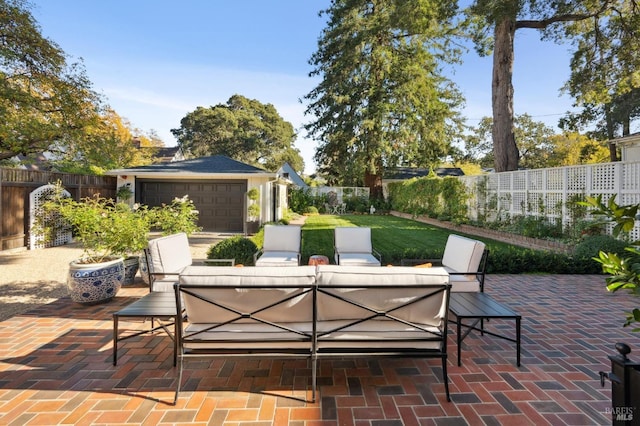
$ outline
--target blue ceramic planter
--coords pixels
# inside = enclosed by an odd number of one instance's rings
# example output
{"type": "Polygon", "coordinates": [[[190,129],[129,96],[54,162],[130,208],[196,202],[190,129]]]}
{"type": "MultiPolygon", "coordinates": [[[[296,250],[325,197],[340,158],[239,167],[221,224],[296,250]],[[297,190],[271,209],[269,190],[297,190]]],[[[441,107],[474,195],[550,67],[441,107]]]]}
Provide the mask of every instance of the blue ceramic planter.
{"type": "Polygon", "coordinates": [[[71,299],[75,302],[85,305],[93,305],[107,302],[114,298],[124,282],[125,269],[122,257],[115,257],[105,262],[99,263],[84,263],[80,260],[71,262],[69,266],[69,272],[67,282],[71,299]]]}

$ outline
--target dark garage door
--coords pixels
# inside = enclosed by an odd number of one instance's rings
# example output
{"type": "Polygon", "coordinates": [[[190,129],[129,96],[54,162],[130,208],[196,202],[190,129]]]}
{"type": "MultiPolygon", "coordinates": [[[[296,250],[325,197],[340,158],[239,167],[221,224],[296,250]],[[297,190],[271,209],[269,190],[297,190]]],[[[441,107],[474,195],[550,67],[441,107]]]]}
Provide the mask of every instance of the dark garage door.
{"type": "Polygon", "coordinates": [[[137,201],[152,207],[171,203],[175,197],[182,197],[187,194],[199,211],[199,224],[205,232],[243,232],[244,216],[244,202],[247,189],[247,184],[245,180],[211,181],[170,181],[138,180],[137,201]]]}

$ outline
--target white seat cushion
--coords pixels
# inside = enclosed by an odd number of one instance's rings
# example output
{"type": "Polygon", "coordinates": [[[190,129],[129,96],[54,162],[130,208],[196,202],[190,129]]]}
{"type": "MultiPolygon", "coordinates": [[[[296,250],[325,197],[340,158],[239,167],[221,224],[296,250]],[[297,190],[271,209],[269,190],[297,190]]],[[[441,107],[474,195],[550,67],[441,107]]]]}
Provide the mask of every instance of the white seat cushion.
{"type": "Polygon", "coordinates": [[[452,271],[461,272],[477,272],[480,264],[485,247],[484,243],[480,241],[471,239],[450,233],[446,244],[442,260],[442,265],[448,268],[452,271]]]}
{"type": "Polygon", "coordinates": [[[371,232],[370,228],[362,227],[336,227],[334,233],[336,251],[341,255],[344,253],[372,253],[371,232]]]}
{"type": "Polygon", "coordinates": [[[338,259],[339,265],[344,266],[381,266],[380,261],[371,254],[367,253],[353,253],[350,252],[346,253],[340,253],[338,259]]]}
{"type": "Polygon", "coordinates": [[[298,266],[298,252],[278,251],[271,251],[269,252],[265,252],[256,262],[256,266],[298,266]]]}

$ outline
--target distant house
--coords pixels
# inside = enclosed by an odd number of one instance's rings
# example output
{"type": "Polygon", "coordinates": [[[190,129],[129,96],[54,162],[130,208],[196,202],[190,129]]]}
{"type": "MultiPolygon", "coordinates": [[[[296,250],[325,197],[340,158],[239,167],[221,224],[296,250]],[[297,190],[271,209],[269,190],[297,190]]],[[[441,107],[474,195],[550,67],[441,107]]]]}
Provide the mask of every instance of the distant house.
{"type": "MultiPolygon", "coordinates": [[[[382,179],[383,193],[386,198],[388,195],[388,184],[394,182],[398,182],[414,178],[427,177],[431,171],[431,168],[397,167],[386,171],[382,179]]],[[[463,176],[465,175],[462,169],[455,167],[441,167],[434,170],[437,176],[441,177],[452,176],[463,176]]]]}
{"type": "Polygon", "coordinates": [[[247,195],[248,189],[257,188],[260,192],[259,202],[261,215],[256,219],[261,223],[280,220],[286,207],[286,186],[278,181],[276,173],[269,172],[251,165],[237,161],[222,155],[211,156],[107,171],[106,175],[117,176],[117,187],[127,186],[133,190],[134,195],[130,201],[147,205],[152,207],[170,203],[174,198],[188,195],[200,213],[199,224],[206,232],[219,232],[246,233],[250,222],[255,222],[248,214],[249,201],[247,195]]]}
{"type": "Polygon", "coordinates": [[[280,177],[291,182],[292,185],[301,188],[307,188],[308,186],[295,170],[291,166],[289,163],[285,163],[277,172],[280,177]]]}
{"type": "Polygon", "coordinates": [[[621,152],[621,161],[626,162],[640,162],[640,132],[627,136],[610,140],[609,142],[615,144],[619,148],[621,152]]]}

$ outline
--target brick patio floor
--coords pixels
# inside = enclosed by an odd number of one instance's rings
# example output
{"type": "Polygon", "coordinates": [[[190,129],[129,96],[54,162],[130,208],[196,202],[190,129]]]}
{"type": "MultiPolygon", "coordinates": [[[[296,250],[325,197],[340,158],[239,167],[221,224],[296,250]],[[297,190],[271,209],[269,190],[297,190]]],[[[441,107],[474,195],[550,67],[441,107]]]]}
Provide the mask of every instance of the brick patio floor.
{"type": "MultiPolygon", "coordinates": [[[[638,304],[630,295],[606,293],[603,276],[489,275],[486,291],[522,314],[522,367],[515,367],[515,344],[475,333],[463,342],[462,367],[457,366],[454,335],[449,337],[449,372],[452,402],[446,402],[441,376],[440,361],[404,358],[322,360],[319,373],[319,397],[317,403],[305,403],[310,371],[305,361],[294,360],[234,358],[187,362],[178,406],[171,405],[177,372],[172,365],[172,342],[163,332],[134,338],[120,343],[118,366],[112,366],[112,313],[146,293],[146,288],[125,287],[111,303],[85,308],[65,298],[0,323],[0,425],[109,424],[294,425],[398,426],[403,425],[570,425],[609,424],[610,383],[601,388],[597,371],[611,369],[607,355],[614,354],[614,342],[625,341],[633,348],[631,359],[640,359],[640,334],[622,328],[623,313],[638,304]]],[[[488,325],[513,336],[513,322],[491,321],[488,325]]],[[[150,324],[121,319],[121,329],[143,329],[150,324]]]]}

